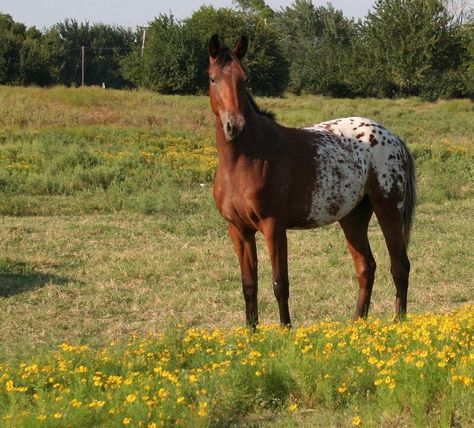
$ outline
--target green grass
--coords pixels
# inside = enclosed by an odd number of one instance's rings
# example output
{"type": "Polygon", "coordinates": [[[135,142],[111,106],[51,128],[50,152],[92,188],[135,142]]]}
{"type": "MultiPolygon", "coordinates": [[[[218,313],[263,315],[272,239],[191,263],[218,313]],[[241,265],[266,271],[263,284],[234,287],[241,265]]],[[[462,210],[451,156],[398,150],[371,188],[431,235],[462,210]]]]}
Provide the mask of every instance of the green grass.
{"type": "MultiPolygon", "coordinates": [[[[148,92],[53,88],[49,89],[0,87],[0,360],[14,367],[21,361],[32,361],[42,354],[52,359],[52,350],[61,343],[87,344],[93,351],[116,341],[120,349],[134,333],[140,336],[163,330],[173,339],[176,323],[188,327],[231,328],[244,323],[243,303],[237,262],[223,222],[212,201],[212,176],[216,164],[213,121],[207,97],[167,97],[148,92]]],[[[474,302],[474,250],[472,213],[474,209],[474,110],[472,102],[455,100],[429,103],[416,99],[386,100],[336,100],[319,97],[290,97],[283,99],[258,99],[260,104],[275,111],[281,124],[303,126],[336,117],[353,115],[368,116],[384,124],[406,140],[416,159],[419,197],[409,254],[412,262],[409,309],[412,313],[443,313],[474,302]]],[[[295,326],[309,326],[324,319],[345,320],[352,316],[358,287],[351,260],[345,248],[342,231],[335,225],[311,231],[289,232],[290,308],[295,326]]],[[[313,412],[326,415],[332,425],[346,426],[354,415],[354,405],[302,399],[301,391],[291,383],[276,409],[266,405],[272,387],[248,408],[229,410],[221,420],[243,425],[317,425],[313,412]],[[287,404],[298,403],[298,412],[287,412],[287,404]]],[[[378,264],[371,314],[386,320],[392,316],[395,290],[390,277],[388,255],[376,220],[370,224],[370,240],[378,264]]],[[[396,426],[436,424],[447,419],[437,414],[449,408],[436,405],[433,411],[417,410],[415,416],[405,409],[399,419],[381,411],[384,401],[355,403],[373,425],[396,426]]],[[[261,320],[264,324],[277,323],[277,308],[271,287],[270,264],[262,238],[258,238],[261,320]]],[[[472,419],[472,408],[454,410],[454,419],[467,426],[472,419]]],[[[301,363],[288,353],[283,363],[292,368],[301,363]]],[[[3,404],[0,414],[13,408],[3,404]]]]}
{"type": "MultiPolygon", "coordinates": [[[[107,213],[124,210],[150,214],[161,210],[156,194],[167,195],[174,184],[192,189],[197,185],[211,182],[215,165],[212,118],[206,97],[172,97],[143,92],[101,91],[93,88],[65,90],[61,88],[44,89],[3,87],[0,91],[0,121],[4,125],[0,132],[0,193],[3,197],[0,212],[5,215],[50,215],[100,212],[107,213]]],[[[472,143],[474,110],[470,101],[444,101],[432,104],[415,99],[390,101],[384,100],[335,100],[318,97],[290,97],[286,99],[263,99],[261,104],[275,110],[281,122],[291,126],[307,125],[330,118],[359,114],[379,120],[405,139],[414,153],[418,169],[420,202],[440,203],[445,200],[470,198],[473,194],[474,170],[472,143]]]]}

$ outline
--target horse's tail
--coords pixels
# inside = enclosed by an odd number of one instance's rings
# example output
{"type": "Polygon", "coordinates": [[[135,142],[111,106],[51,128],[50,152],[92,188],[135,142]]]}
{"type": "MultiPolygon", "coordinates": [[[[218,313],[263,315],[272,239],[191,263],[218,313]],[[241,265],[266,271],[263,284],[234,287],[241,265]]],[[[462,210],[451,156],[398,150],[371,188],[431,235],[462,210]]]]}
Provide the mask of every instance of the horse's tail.
{"type": "Polygon", "coordinates": [[[416,194],[416,183],[415,164],[414,159],[406,144],[403,140],[399,139],[405,151],[408,162],[408,178],[405,192],[404,205],[402,216],[402,224],[405,247],[408,248],[410,235],[415,209],[417,195],[416,194]]]}

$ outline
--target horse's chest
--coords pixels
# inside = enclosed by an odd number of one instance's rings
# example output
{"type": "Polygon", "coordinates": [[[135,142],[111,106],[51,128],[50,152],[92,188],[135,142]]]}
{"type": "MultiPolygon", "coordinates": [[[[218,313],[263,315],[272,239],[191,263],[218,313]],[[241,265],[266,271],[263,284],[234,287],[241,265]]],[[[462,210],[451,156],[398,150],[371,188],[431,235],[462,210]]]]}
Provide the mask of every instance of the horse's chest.
{"type": "Polygon", "coordinates": [[[264,206],[261,195],[264,191],[263,182],[257,178],[240,180],[235,177],[229,176],[224,178],[217,176],[214,185],[214,197],[217,207],[221,214],[227,221],[243,227],[250,227],[258,230],[259,221],[264,217],[264,206]]]}

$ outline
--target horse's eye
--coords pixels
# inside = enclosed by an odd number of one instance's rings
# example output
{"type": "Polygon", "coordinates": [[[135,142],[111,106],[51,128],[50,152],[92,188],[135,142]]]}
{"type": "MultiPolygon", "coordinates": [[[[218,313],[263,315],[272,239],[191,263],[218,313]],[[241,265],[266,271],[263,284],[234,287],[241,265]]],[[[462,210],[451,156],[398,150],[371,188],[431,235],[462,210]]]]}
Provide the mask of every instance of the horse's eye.
{"type": "Polygon", "coordinates": [[[211,76],[209,79],[211,83],[216,83],[216,79],[215,78],[211,76]]]}

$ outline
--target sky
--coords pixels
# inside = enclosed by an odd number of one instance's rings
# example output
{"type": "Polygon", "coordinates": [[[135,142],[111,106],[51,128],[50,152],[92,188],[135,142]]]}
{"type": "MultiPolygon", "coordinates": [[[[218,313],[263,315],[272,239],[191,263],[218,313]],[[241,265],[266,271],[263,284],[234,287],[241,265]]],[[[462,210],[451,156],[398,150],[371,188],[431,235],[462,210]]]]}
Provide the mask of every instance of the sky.
{"type": "MultiPolygon", "coordinates": [[[[74,18],[79,21],[99,22],[107,24],[113,24],[129,27],[145,25],[160,13],[172,13],[176,18],[181,19],[188,17],[202,5],[207,4],[216,7],[232,7],[232,0],[219,0],[215,1],[203,0],[130,0],[126,1],[120,0],[0,0],[0,13],[10,14],[16,22],[21,22],[29,26],[35,26],[40,29],[49,27],[58,22],[62,22],[67,18],[74,18]]],[[[341,9],[347,17],[363,18],[371,8],[375,0],[332,0],[334,8],[341,9]]],[[[276,10],[290,5],[293,0],[266,0],[267,4],[276,10]]],[[[312,0],[316,6],[326,5],[328,0],[312,0]]]]}

